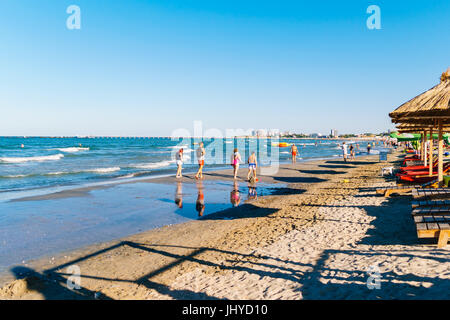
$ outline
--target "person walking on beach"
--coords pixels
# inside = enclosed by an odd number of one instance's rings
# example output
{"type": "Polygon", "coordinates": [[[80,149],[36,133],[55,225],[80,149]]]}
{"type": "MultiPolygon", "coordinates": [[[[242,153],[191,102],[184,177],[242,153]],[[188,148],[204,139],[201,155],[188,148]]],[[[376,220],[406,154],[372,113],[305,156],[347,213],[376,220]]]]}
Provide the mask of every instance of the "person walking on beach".
{"type": "Polygon", "coordinates": [[[237,178],[238,168],[239,170],[239,165],[241,160],[241,156],[239,153],[237,148],[235,148],[233,153],[231,157],[231,165],[233,166],[233,170],[234,178],[235,180],[237,178]]]}
{"type": "Polygon", "coordinates": [[[203,177],[202,171],[204,166],[205,153],[206,153],[205,151],[203,142],[201,142],[200,141],[199,146],[196,151],[199,167],[197,174],[195,176],[196,179],[202,179],[203,177]]]}
{"type": "Polygon", "coordinates": [[[367,146],[367,153],[370,154],[371,146],[370,141],[367,146]]]}
{"type": "Polygon", "coordinates": [[[247,180],[250,181],[250,178],[251,174],[254,181],[256,182],[257,179],[256,174],[257,164],[257,160],[255,152],[252,152],[248,159],[248,166],[249,164],[248,171],[247,180]]]}
{"type": "Polygon", "coordinates": [[[345,142],[344,141],[341,147],[343,152],[343,156],[344,162],[347,162],[347,146],[345,142]]]}
{"type": "Polygon", "coordinates": [[[180,148],[178,152],[176,154],[176,161],[177,169],[176,178],[180,178],[182,177],[182,173],[183,157],[183,148],[180,148]]]}
{"type": "Polygon", "coordinates": [[[292,156],[292,162],[293,164],[296,163],[296,158],[298,150],[296,145],[294,143],[291,147],[290,151],[292,156]]]}

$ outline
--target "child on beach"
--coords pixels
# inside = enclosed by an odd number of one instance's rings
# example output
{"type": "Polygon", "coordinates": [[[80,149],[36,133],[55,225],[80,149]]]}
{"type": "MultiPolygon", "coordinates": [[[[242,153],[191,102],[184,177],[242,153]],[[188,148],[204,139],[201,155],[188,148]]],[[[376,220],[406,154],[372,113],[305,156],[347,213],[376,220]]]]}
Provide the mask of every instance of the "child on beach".
{"type": "Polygon", "coordinates": [[[195,176],[196,179],[201,179],[203,178],[202,171],[204,164],[205,151],[203,142],[200,142],[196,152],[197,157],[198,161],[199,167],[197,174],[195,176]]]}
{"type": "Polygon", "coordinates": [[[176,159],[177,169],[176,178],[180,178],[182,177],[182,173],[183,155],[183,149],[181,148],[176,154],[176,159]]]}
{"type": "Polygon", "coordinates": [[[252,176],[256,183],[256,174],[257,164],[257,160],[255,152],[252,152],[248,159],[248,166],[249,164],[248,171],[247,180],[251,181],[250,180],[250,176],[252,173],[252,176]]]}
{"type": "Polygon", "coordinates": [[[234,151],[233,155],[231,157],[231,163],[233,167],[234,172],[234,179],[238,178],[237,177],[237,173],[239,168],[239,164],[241,160],[241,156],[239,153],[237,148],[235,148],[234,151]]]}

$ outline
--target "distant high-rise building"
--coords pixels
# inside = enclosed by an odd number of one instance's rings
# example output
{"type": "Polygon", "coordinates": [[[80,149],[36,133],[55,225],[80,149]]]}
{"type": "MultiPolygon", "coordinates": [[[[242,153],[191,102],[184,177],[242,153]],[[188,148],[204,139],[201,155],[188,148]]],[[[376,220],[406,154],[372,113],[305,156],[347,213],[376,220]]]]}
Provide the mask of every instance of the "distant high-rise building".
{"type": "Polygon", "coordinates": [[[336,129],[331,129],[330,136],[330,137],[334,138],[338,137],[338,133],[336,129]]]}

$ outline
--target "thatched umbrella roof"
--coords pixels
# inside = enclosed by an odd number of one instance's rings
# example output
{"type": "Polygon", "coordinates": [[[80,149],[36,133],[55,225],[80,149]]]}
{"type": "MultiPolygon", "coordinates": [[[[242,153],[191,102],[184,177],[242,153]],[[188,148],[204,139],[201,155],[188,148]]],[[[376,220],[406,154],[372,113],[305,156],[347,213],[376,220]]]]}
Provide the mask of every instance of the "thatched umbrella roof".
{"type": "MultiPolygon", "coordinates": [[[[433,124],[427,124],[401,123],[396,126],[396,127],[399,133],[420,133],[426,130],[434,129],[435,132],[437,130],[435,129],[437,125],[433,124]]],[[[446,123],[448,124],[443,124],[443,131],[446,132],[450,132],[450,123],[446,123]]]]}
{"type": "Polygon", "coordinates": [[[441,75],[440,83],[427,91],[417,96],[400,106],[392,112],[389,115],[394,123],[405,123],[425,125],[435,125],[434,119],[442,119],[444,124],[450,124],[450,68],[441,75]]]}

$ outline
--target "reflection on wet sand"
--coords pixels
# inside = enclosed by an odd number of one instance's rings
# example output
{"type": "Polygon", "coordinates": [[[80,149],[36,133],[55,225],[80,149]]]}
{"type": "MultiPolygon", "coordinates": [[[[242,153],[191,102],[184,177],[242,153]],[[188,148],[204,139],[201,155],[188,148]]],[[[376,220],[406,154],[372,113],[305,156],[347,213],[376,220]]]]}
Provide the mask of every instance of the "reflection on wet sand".
{"type": "MultiPolygon", "coordinates": [[[[242,200],[241,192],[248,192],[246,201],[251,201],[256,200],[258,195],[257,188],[257,183],[253,181],[248,182],[247,186],[242,185],[240,190],[239,181],[234,181],[232,185],[232,189],[229,195],[229,200],[233,208],[240,205],[242,200]],[[245,190],[246,186],[248,190],[245,190]]],[[[183,209],[188,211],[192,210],[191,204],[193,199],[188,195],[191,193],[187,192],[184,196],[188,198],[184,200],[188,202],[186,202],[186,207],[184,208],[183,194],[183,183],[177,180],[175,194],[175,198],[174,202],[179,209],[183,209]]],[[[197,192],[197,197],[195,203],[195,209],[197,212],[199,217],[203,216],[205,212],[205,199],[204,195],[205,189],[204,182],[201,180],[197,180],[195,184],[197,192]]],[[[220,203],[220,201],[218,202],[210,199],[210,210],[212,210],[211,204],[214,207],[220,203]]],[[[188,189],[191,184],[188,184],[188,189]]],[[[180,214],[182,211],[179,211],[180,214]]]]}
{"type": "Polygon", "coordinates": [[[256,200],[257,198],[257,192],[256,183],[249,183],[248,186],[248,199],[249,201],[256,200]]]}
{"type": "Polygon", "coordinates": [[[233,207],[237,207],[240,203],[241,199],[239,189],[238,182],[236,181],[234,181],[233,185],[233,189],[230,194],[230,201],[233,206],[233,207]]]}
{"type": "Polygon", "coordinates": [[[198,180],[196,183],[196,185],[198,193],[196,204],[196,211],[197,211],[199,216],[203,216],[204,210],[205,210],[204,191],[203,182],[202,180],[198,180]]]}
{"type": "Polygon", "coordinates": [[[182,195],[182,182],[178,180],[177,185],[175,197],[175,204],[180,208],[184,207],[183,206],[182,195]]]}

